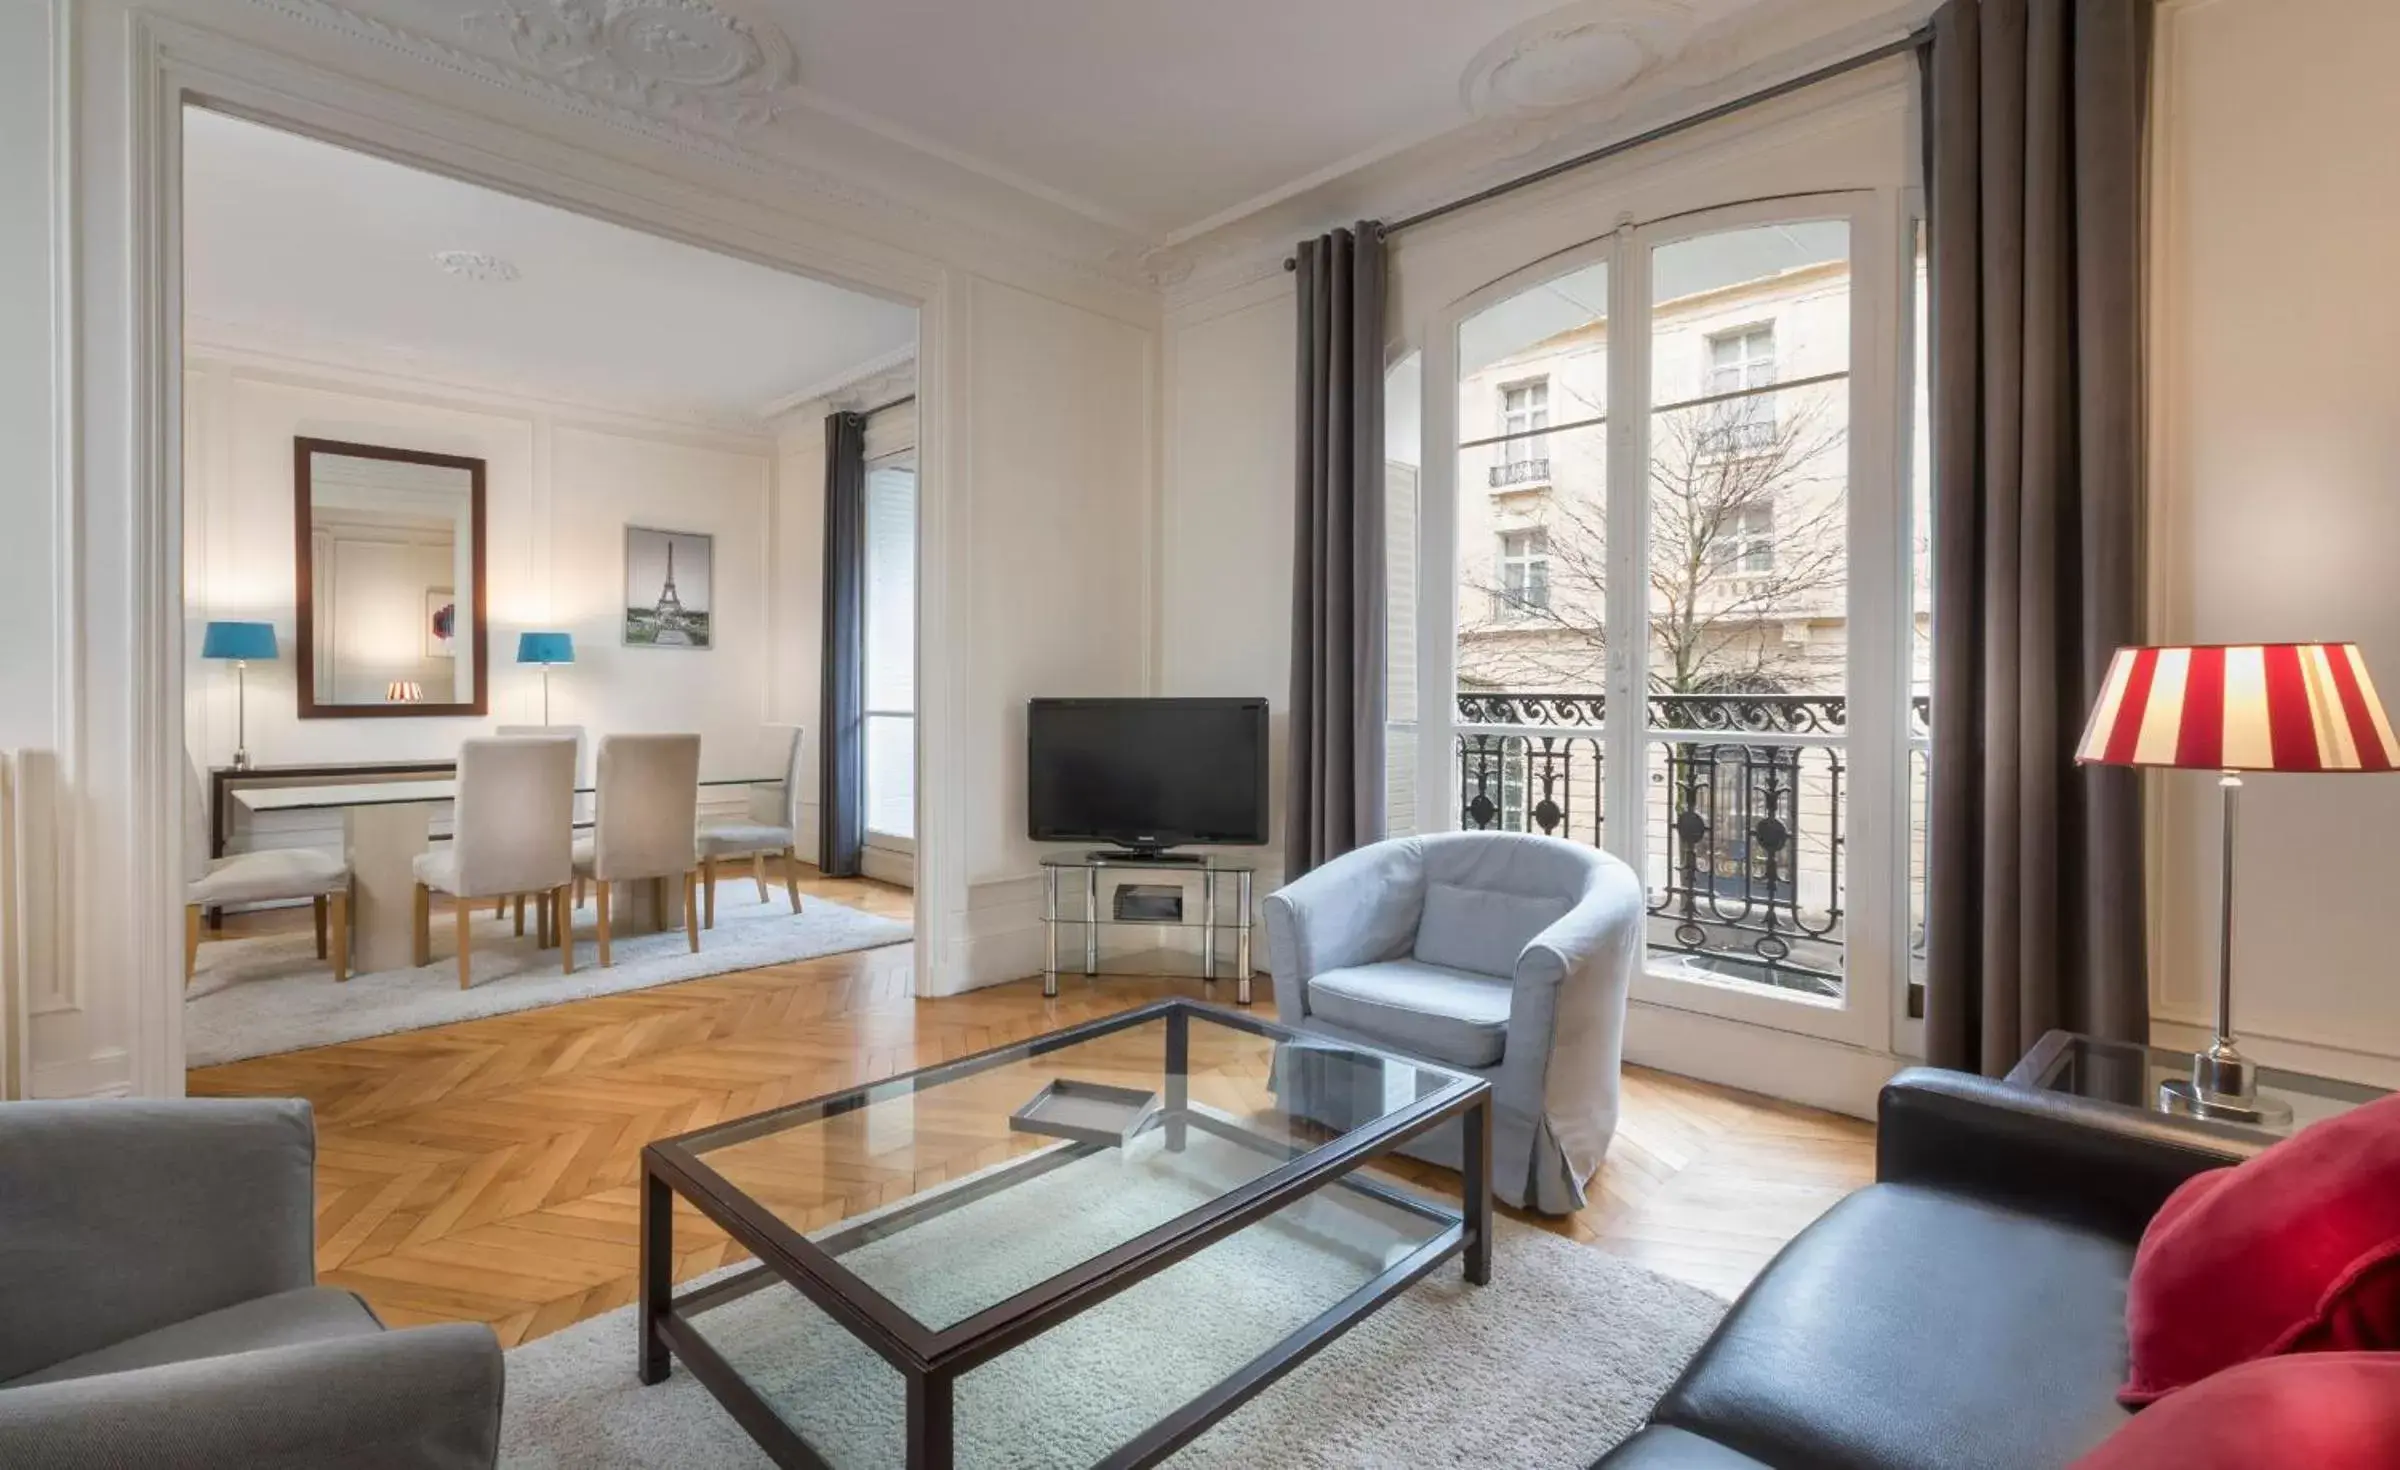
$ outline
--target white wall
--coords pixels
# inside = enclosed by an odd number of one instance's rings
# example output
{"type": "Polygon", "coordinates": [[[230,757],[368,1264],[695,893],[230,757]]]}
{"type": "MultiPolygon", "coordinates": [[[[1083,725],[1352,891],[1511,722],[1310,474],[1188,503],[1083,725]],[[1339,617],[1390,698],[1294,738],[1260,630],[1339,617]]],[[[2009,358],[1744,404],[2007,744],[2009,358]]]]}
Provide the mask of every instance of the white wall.
{"type": "MultiPolygon", "coordinates": [[[[2389,62],[2400,53],[2400,10],[2383,0],[2175,0],[2162,10],[2155,134],[2153,636],[2161,641],[2358,640],[2387,704],[2400,698],[2400,378],[2400,309],[2391,242],[2400,235],[2400,165],[2388,144],[2400,126],[2389,62]]],[[[2388,906],[2400,873],[2400,778],[2268,776],[2248,780],[2238,841],[2236,1022],[2248,1050],[2267,1059],[2400,1084],[2400,1003],[2388,906]]],[[[2187,1043],[2214,1013],[2217,809],[2212,776],[2178,773],[2155,778],[2153,1008],[2162,1040],[2187,1043]]]]}
{"type": "Polygon", "coordinates": [[[1291,276],[1282,275],[1179,308],[1168,319],[1164,351],[1167,406],[1164,483],[1160,520],[1158,693],[1180,696],[1265,696],[1270,706],[1270,844],[1245,855],[1260,867],[1255,893],[1260,900],[1281,881],[1290,670],[1294,510],[1295,308],[1291,276]]]}
{"type": "Polygon", "coordinates": [[[473,394],[194,354],[186,371],[186,680],[190,745],[202,765],[222,763],[234,746],[234,693],[226,669],[198,659],[201,628],[214,617],[276,623],[283,657],[249,670],[248,748],[259,764],[448,756],[467,735],[541,719],[541,674],[514,662],[517,634],[531,628],[572,633],[577,662],[551,673],[551,722],[583,725],[590,734],[691,729],[702,733],[704,777],[779,772],[783,755],[769,691],[778,648],[816,641],[814,613],[774,622],[767,617],[769,519],[775,464],[773,443],[473,394]],[[298,719],[295,705],[293,437],[310,435],[486,459],[486,553],[491,669],[487,718],[298,719]],[[631,524],[713,535],[712,648],[704,651],[627,648],[621,641],[625,528],[631,524]]]}
{"type": "Polygon", "coordinates": [[[999,282],[976,278],[967,289],[964,494],[971,522],[961,534],[974,549],[964,586],[951,588],[966,604],[952,663],[964,683],[960,777],[970,798],[961,853],[968,889],[966,976],[981,985],[1039,970],[1038,847],[1026,837],[1025,706],[1032,697],[1140,694],[1148,690],[1151,604],[1150,528],[1157,334],[1149,328],[999,282]]]}

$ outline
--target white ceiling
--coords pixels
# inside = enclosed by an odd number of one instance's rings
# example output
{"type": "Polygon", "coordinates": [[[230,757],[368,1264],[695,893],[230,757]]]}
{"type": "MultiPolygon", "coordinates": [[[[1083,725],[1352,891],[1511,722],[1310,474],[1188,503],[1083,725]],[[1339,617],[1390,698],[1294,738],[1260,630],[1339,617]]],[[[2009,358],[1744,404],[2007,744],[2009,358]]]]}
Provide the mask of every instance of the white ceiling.
{"type": "Polygon", "coordinates": [[[1179,234],[1322,175],[1468,123],[1466,69],[1486,46],[1522,23],[1559,8],[1556,0],[1039,0],[977,5],[951,0],[768,0],[758,8],[779,20],[798,58],[798,81],[809,97],[858,121],[883,124],[1154,236],[1179,234]]]}
{"type": "Polygon", "coordinates": [[[991,189],[1111,232],[1115,258],[1180,244],[1285,201],[1327,192],[1372,164],[1473,135],[1501,162],[1604,124],[1632,104],[1695,95],[1751,67],[1804,64],[1861,36],[1883,39],[1932,0],[1002,0],[311,0],[314,7],[536,95],[566,94],[606,113],[731,141],[781,165],[803,189],[818,181],[964,217],[991,203],[991,189]]]}
{"type": "Polygon", "coordinates": [[[569,401],[720,420],[754,420],[794,395],[823,390],[914,349],[914,309],[215,113],[186,113],[185,306],[195,342],[272,351],[569,401]],[[499,282],[446,272],[433,258],[445,250],[484,253],[513,265],[517,279],[499,282]]]}

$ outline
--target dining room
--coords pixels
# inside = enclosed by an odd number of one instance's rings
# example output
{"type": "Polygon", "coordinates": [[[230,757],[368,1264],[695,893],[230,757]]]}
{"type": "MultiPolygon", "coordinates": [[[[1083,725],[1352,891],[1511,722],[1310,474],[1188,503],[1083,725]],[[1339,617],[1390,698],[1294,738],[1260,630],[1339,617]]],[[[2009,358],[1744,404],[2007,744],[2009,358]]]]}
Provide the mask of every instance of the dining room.
{"type": "Polygon", "coordinates": [[[185,1049],[195,1067],[903,942],[912,935],[914,871],[915,309],[232,117],[194,110],[185,119],[185,1049]],[[846,733],[829,783],[823,744],[829,662],[846,733]]]}

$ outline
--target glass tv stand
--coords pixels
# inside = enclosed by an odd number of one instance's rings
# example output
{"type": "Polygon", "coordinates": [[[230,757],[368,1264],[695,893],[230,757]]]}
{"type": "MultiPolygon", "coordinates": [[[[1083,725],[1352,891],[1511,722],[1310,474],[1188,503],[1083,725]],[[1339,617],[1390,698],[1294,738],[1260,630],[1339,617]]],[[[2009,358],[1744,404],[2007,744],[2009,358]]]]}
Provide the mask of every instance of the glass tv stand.
{"type": "Polygon", "coordinates": [[[1254,870],[1250,863],[1214,856],[1150,855],[1098,851],[1076,854],[1056,854],[1043,858],[1045,947],[1044,997],[1057,996],[1063,930],[1081,927],[1083,975],[1099,974],[1099,940],[1103,926],[1198,929],[1200,941],[1199,979],[1217,981],[1220,935],[1231,933],[1237,1004],[1252,1004],[1251,944],[1254,870]],[[1118,918],[1101,910],[1102,875],[1113,872],[1156,872],[1197,881],[1200,899],[1197,916],[1185,911],[1175,918],[1139,917],[1118,918]],[[1062,909],[1062,891],[1071,885],[1081,892],[1078,907],[1062,909]],[[1221,916],[1228,878],[1236,901],[1233,915],[1221,916]]]}

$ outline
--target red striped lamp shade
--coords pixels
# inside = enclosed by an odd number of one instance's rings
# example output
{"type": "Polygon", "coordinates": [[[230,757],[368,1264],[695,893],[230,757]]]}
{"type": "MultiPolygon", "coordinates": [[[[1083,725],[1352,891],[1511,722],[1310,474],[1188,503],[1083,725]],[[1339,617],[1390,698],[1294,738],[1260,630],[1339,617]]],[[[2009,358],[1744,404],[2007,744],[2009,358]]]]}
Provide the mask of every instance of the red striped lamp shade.
{"type": "Polygon", "coordinates": [[[2315,772],[2392,770],[2400,766],[2400,745],[2355,645],[2307,643],[2126,648],[2117,651],[2075,756],[2078,762],[2233,771],[2315,772]]]}

